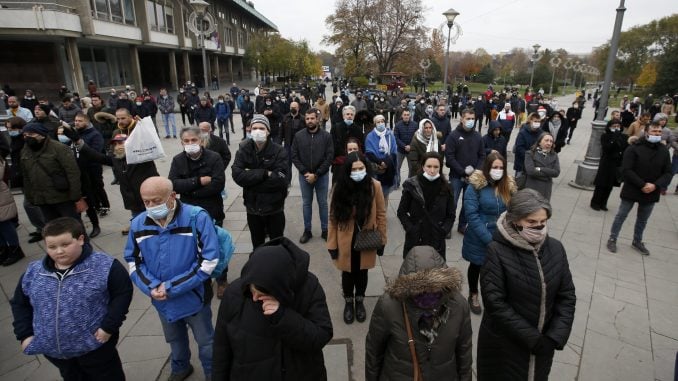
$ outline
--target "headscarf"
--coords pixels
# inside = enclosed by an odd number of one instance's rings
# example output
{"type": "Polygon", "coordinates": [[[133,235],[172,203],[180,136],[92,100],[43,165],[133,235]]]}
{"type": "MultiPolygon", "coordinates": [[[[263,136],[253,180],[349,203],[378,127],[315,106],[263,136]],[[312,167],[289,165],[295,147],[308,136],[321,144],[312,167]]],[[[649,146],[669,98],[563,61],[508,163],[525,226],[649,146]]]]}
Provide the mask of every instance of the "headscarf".
{"type": "Polygon", "coordinates": [[[378,137],[380,138],[378,146],[379,148],[379,152],[389,155],[391,151],[390,143],[391,143],[389,134],[391,130],[387,127],[381,132],[379,132],[376,128],[373,130],[378,137]]]}
{"type": "Polygon", "coordinates": [[[419,127],[415,135],[418,141],[425,145],[426,145],[426,152],[438,152],[438,146],[437,131],[434,123],[429,119],[422,119],[419,123],[419,127]],[[424,132],[424,126],[428,121],[432,126],[432,133],[430,137],[425,137],[424,132]]]}

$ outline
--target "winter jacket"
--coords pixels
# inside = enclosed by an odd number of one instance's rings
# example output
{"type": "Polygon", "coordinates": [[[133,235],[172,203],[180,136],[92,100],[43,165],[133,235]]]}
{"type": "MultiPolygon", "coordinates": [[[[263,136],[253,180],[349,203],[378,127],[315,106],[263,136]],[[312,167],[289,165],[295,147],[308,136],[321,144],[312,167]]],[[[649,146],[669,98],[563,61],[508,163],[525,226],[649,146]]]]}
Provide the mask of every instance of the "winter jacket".
{"type": "Polygon", "coordinates": [[[423,119],[429,118],[427,114],[426,115],[426,110],[427,104],[420,101],[420,102],[416,103],[415,107],[414,108],[414,114],[413,118],[416,123],[417,121],[417,123],[423,119]]]}
{"type": "Polygon", "coordinates": [[[619,175],[621,170],[624,151],[628,145],[626,136],[620,132],[615,133],[606,127],[605,131],[601,136],[601,156],[598,168],[594,182],[596,186],[610,187],[611,186],[621,186],[619,175]]]}
{"type": "Polygon", "coordinates": [[[166,227],[161,227],[144,211],[132,220],[127,242],[124,251],[124,256],[129,268],[130,277],[136,286],[149,297],[152,289],[164,284],[168,298],[162,301],[151,299],[152,304],[163,318],[171,323],[198,312],[210,301],[205,300],[205,291],[203,283],[208,280],[218,261],[219,255],[218,239],[211,217],[205,212],[198,212],[193,223],[190,218],[192,206],[175,199],[174,213],[166,227]]]}
{"type": "Polygon", "coordinates": [[[339,124],[334,125],[330,133],[332,137],[334,146],[334,153],[335,159],[338,157],[342,157],[346,156],[346,143],[349,137],[357,138],[362,148],[364,145],[364,134],[361,128],[354,124],[348,125],[342,120],[339,124]]]}
{"type": "Polygon", "coordinates": [[[411,118],[408,124],[401,120],[396,123],[394,127],[393,131],[398,149],[397,150],[399,153],[407,155],[409,153],[405,150],[405,146],[410,145],[411,141],[415,134],[418,129],[418,125],[411,118]]]}
{"type": "Polygon", "coordinates": [[[34,151],[26,145],[22,148],[21,157],[21,165],[24,183],[24,193],[27,200],[33,205],[50,205],[73,201],[78,201],[81,197],[80,171],[70,148],[59,142],[46,137],[42,146],[38,151],[34,151]],[[68,190],[57,190],[54,186],[51,175],[65,177],[69,185],[68,190]]]}
{"type": "Polygon", "coordinates": [[[91,107],[87,110],[87,114],[94,128],[100,132],[102,136],[104,142],[109,141],[112,137],[112,131],[116,128],[115,111],[111,109],[102,107],[97,109],[91,107]]]}
{"type": "Polygon", "coordinates": [[[403,257],[414,247],[425,245],[433,247],[442,257],[446,258],[446,244],[445,237],[450,231],[455,220],[455,210],[451,191],[447,183],[441,177],[431,182],[420,174],[404,181],[402,195],[397,211],[397,215],[405,231],[405,240],[403,250],[403,257]],[[422,184],[438,186],[439,190],[433,199],[425,200],[422,184]]]}
{"type": "Polygon", "coordinates": [[[54,261],[48,256],[41,260],[31,262],[20,279],[10,302],[14,316],[14,332],[18,340],[22,341],[31,336],[35,337],[23,352],[28,355],[44,354],[55,358],[66,359],[80,356],[99,348],[102,344],[97,341],[94,334],[99,328],[110,334],[116,334],[125,319],[133,294],[133,288],[127,272],[122,264],[107,254],[91,251],[90,245],[84,245],[80,256],[70,269],[60,277],[56,272],[54,261]]]}
{"type": "Polygon", "coordinates": [[[334,156],[334,149],[331,135],[319,126],[313,134],[306,128],[303,129],[296,133],[295,137],[292,144],[292,155],[291,159],[294,165],[302,176],[307,173],[315,174],[317,178],[324,175],[329,172],[334,156]]]}
{"type": "Polygon", "coordinates": [[[672,179],[671,165],[671,161],[668,149],[663,143],[651,143],[644,138],[640,138],[636,143],[631,145],[625,150],[622,163],[624,182],[620,194],[620,198],[644,204],[659,202],[661,189],[667,189],[672,179]],[[652,193],[643,193],[641,190],[646,183],[651,183],[655,184],[656,188],[652,193]]]}
{"type": "Polygon", "coordinates": [[[205,106],[200,105],[196,106],[194,113],[195,122],[198,126],[202,122],[208,122],[212,126],[212,130],[214,130],[214,123],[216,119],[216,113],[213,107],[212,108],[209,104],[205,106]]]}
{"type": "Polygon", "coordinates": [[[538,137],[543,131],[540,129],[533,130],[528,121],[528,123],[523,124],[516,138],[513,149],[514,157],[514,171],[524,171],[525,155],[527,151],[529,151],[536,141],[538,137]]]}
{"type": "Polygon", "coordinates": [[[181,200],[186,203],[204,208],[215,221],[222,221],[225,215],[224,210],[223,199],[221,193],[225,186],[225,170],[222,159],[217,153],[207,149],[202,149],[202,153],[197,160],[191,159],[185,152],[181,152],[175,156],[172,161],[168,177],[173,182],[173,190],[181,195],[181,200]],[[202,185],[200,179],[202,176],[211,176],[211,182],[206,185],[202,185]]]}
{"type": "Polygon", "coordinates": [[[148,116],[155,120],[156,114],[157,116],[158,109],[157,105],[151,100],[144,100],[140,106],[137,106],[137,111],[139,118],[143,118],[148,116]]]}
{"type": "Polygon", "coordinates": [[[212,380],[235,380],[322,381],[328,379],[322,349],[333,336],[332,324],[323,288],[315,275],[309,272],[310,255],[285,238],[280,238],[268,242],[261,246],[252,254],[242,270],[241,277],[230,284],[220,304],[214,335],[212,380]],[[276,312],[268,316],[263,315],[261,302],[253,302],[249,287],[251,283],[267,291],[281,304],[276,312]]]}
{"type": "Polygon", "coordinates": [[[408,381],[413,379],[412,357],[409,349],[407,329],[404,320],[403,302],[406,306],[408,318],[413,334],[415,348],[421,372],[424,380],[457,380],[470,381],[472,377],[472,331],[468,303],[460,293],[461,289],[462,275],[456,268],[449,268],[435,250],[427,246],[418,246],[413,248],[405,258],[397,278],[388,284],[383,295],[378,300],[371,318],[365,346],[365,381],[408,381]],[[434,332],[419,324],[422,315],[427,311],[417,306],[413,301],[413,297],[425,293],[441,293],[442,297],[435,308],[441,313],[434,318],[440,324],[434,332]]]}
{"type": "Polygon", "coordinates": [[[566,118],[571,129],[572,128],[576,128],[578,120],[581,119],[581,110],[582,109],[578,108],[571,107],[567,109],[566,114],[566,118]]]}
{"type": "Polygon", "coordinates": [[[343,120],[343,107],[344,109],[343,103],[339,104],[335,103],[330,107],[330,116],[331,126],[333,126],[343,120]]]}
{"type": "Polygon", "coordinates": [[[553,179],[559,176],[560,170],[558,154],[552,150],[544,155],[538,150],[534,151],[530,150],[525,157],[525,167],[524,169],[526,177],[525,188],[533,189],[539,191],[546,199],[550,200],[552,191],[553,179]]]}
{"type": "Polygon", "coordinates": [[[243,201],[248,213],[261,216],[270,215],[283,211],[285,199],[288,192],[288,157],[283,147],[273,142],[270,137],[263,148],[259,150],[254,142],[250,139],[244,141],[236,153],[232,169],[232,177],[236,184],[243,188],[243,201]]]}
{"type": "Polygon", "coordinates": [[[431,116],[430,120],[432,121],[435,127],[437,132],[441,133],[442,137],[439,141],[445,142],[452,129],[451,127],[449,115],[445,114],[442,118],[438,116],[437,112],[434,112],[431,116]]]}
{"type": "MultiPolygon", "coordinates": [[[[427,145],[423,143],[418,140],[415,134],[412,138],[410,144],[410,151],[407,155],[408,162],[414,174],[420,174],[422,171],[422,167],[421,160],[427,152],[427,145]]],[[[437,151],[440,157],[444,159],[444,152],[441,145],[445,142],[441,140],[442,134],[436,132],[438,140],[438,144],[437,151]]]]}
{"type": "Polygon", "coordinates": [[[506,137],[500,134],[497,138],[492,133],[494,130],[502,128],[498,121],[491,121],[488,130],[487,134],[483,138],[483,143],[486,156],[490,154],[494,150],[498,152],[505,158],[507,158],[507,143],[506,137]]]}
{"type": "MultiPolygon", "coordinates": [[[[496,222],[501,214],[506,210],[506,206],[502,198],[496,194],[496,187],[489,184],[482,171],[476,170],[468,179],[469,184],[467,187],[463,200],[466,219],[468,223],[466,231],[464,235],[462,249],[462,257],[472,263],[481,266],[485,263],[485,255],[487,247],[492,241],[492,235],[496,229],[496,222]]],[[[517,189],[515,182],[512,177],[507,176],[511,193],[515,193],[517,189]]]]}
{"type": "Polygon", "coordinates": [[[457,178],[462,178],[466,177],[465,169],[468,165],[474,168],[481,168],[485,158],[485,153],[481,135],[474,130],[466,130],[463,126],[459,125],[455,130],[451,132],[445,142],[445,163],[450,169],[450,177],[457,178]]]}
{"type": "Polygon", "coordinates": [[[503,108],[502,111],[498,113],[497,121],[501,124],[502,132],[510,134],[516,122],[516,116],[514,112],[510,110],[507,113],[503,108]]]}
{"type": "Polygon", "coordinates": [[[545,132],[547,132],[553,135],[554,141],[553,150],[558,154],[566,143],[566,140],[568,133],[569,126],[566,119],[559,114],[561,122],[560,126],[556,131],[555,127],[551,126],[551,121],[555,113],[548,118],[547,118],[542,122],[541,129],[545,132]]]}
{"type": "Polygon", "coordinates": [[[476,118],[478,118],[478,116],[483,116],[485,113],[486,109],[486,105],[485,101],[480,100],[476,100],[473,104],[473,107],[476,118]]]}
{"type": "Polygon", "coordinates": [[[289,113],[284,116],[280,132],[281,134],[281,139],[283,143],[291,148],[294,140],[294,136],[300,131],[305,128],[305,122],[303,117],[298,111],[296,115],[294,115],[289,113]]]}
{"type": "MultiPolygon", "coordinates": [[[[91,126],[78,131],[78,132],[83,141],[91,148],[99,152],[104,152],[104,139],[102,135],[98,130],[91,126]]],[[[101,169],[101,164],[94,162],[89,162],[85,167],[95,169],[101,169]]]]}
{"type": "Polygon", "coordinates": [[[393,185],[396,177],[397,167],[397,147],[395,138],[392,132],[388,129],[385,130],[385,138],[389,146],[389,152],[382,152],[379,146],[380,138],[377,134],[377,130],[373,130],[366,135],[365,142],[365,154],[368,160],[376,165],[378,165],[383,162],[386,166],[386,167],[383,173],[375,173],[375,177],[381,184],[383,189],[385,187],[387,188],[393,185]]]}
{"type": "Polygon", "coordinates": [[[165,96],[166,97],[160,96],[157,100],[157,107],[161,114],[173,114],[175,110],[175,103],[173,97],[169,95],[165,96]]]}
{"type": "Polygon", "coordinates": [[[62,105],[58,107],[57,113],[59,119],[67,123],[72,126],[74,122],[75,115],[81,111],[75,104],[71,104],[68,108],[62,105]]]}
{"type": "MultiPolygon", "coordinates": [[[[340,226],[333,216],[333,206],[330,204],[330,211],[328,232],[327,247],[328,251],[336,250],[338,255],[334,262],[335,267],[342,271],[351,272],[351,257],[355,236],[354,232],[356,225],[355,218],[348,222],[345,229],[340,226]]],[[[373,186],[373,195],[369,217],[363,224],[362,229],[376,229],[381,236],[382,246],[385,246],[387,242],[387,225],[385,204],[381,185],[377,180],[371,179],[373,186]]],[[[360,269],[369,269],[374,267],[376,263],[376,250],[360,251],[360,269]]]]}
{"type": "Polygon", "coordinates": [[[215,109],[216,114],[216,118],[219,120],[224,120],[228,119],[231,114],[232,111],[228,103],[228,102],[223,101],[225,102],[217,102],[214,107],[215,109]]]}
{"type": "MultiPolygon", "coordinates": [[[[320,111],[322,121],[325,122],[330,119],[330,109],[329,105],[324,99],[320,99],[317,103],[316,101],[315,107],[320,111]]],[[[322,124],[321,128],[325,128],[324,124],[323,126],[322,124]]]]}
{"type": "Polygon", "coordinates": [[[9,166],[6,166],[6,161],[4,159],[0,159],[0,221],[5,221],[13,219],[17,216],[17,207],[15,201],[8,185],[3,181],[5,174],[5,172],[9,170],[9,166]]]}
{"type": "Polygon", "coordinates": [[[564,247],[559,241],[548,236],[541,246],[537,248],[529,244],[506,221],[504,212],[497,222],[497,230],[493,235],[493,242],[488,246],[485,264],[481,267],[480,281],[484,311],[478,336],[477,365],[477,377],[478,381],[495,380],[547,380],[553,358],[553,353],[534,355],[530,354],[542,336],[554,341],[556,349],[562,350],[567,343],[573,323],[576,300],[575,290],[564,247]]]}
{"type": "Polygon", "coordinates": [[[221,158],[225,169],[227,168],[232,156],[228,145],[224,139],[220,137],[210,133],[209,142],[205,147],[205,148],[218,154],[221,158]]]}
{"type": "Polygon", "coordinates": [[[376,115],[382,114],[385,118],[391,109],[390,105],[384,98],[384,101],[382,101],[378,100],[374,102],[374,107],[373,111],[374,111],[376,115]]]}

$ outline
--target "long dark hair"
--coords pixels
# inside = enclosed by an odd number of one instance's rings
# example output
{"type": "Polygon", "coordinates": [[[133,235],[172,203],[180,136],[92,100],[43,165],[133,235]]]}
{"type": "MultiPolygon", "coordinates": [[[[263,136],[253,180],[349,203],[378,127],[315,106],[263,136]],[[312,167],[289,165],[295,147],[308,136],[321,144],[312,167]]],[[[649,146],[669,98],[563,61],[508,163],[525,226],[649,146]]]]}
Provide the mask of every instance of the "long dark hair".
{"type": "Polygon", "coordinates": [[[345,162],[337,173],[337,181],[333,187],[330,206],[330,214],[332,218],[339,226],[342,230],[346,229],[353,218],[357,221],[364,222],[370,215],[374,193],[372,178],[372,169],[364,155],[360,152],[353,152],[347,156],[345,162]],[[350,177],[353,163],[358,161],[362,162],[366,170],[366,176],[362,181],[358,182],[353,181],[350,177]]]}
{"type": "Polygon", "coordinates": [[[487,155],[482,168],[482,172],[487,181],[495,187],[495,194],[501,198],[505,205],[508,205],[511,198],[511,189],[508,177],[509,177],[507,170],[507,163],[505,158],[498,152],[496,153],[491,153],[487,155]],[[503,165],[503,175],[501,179],[497,181],[491,181],[490,171],[495,160],[500,160],[503,165]]]}

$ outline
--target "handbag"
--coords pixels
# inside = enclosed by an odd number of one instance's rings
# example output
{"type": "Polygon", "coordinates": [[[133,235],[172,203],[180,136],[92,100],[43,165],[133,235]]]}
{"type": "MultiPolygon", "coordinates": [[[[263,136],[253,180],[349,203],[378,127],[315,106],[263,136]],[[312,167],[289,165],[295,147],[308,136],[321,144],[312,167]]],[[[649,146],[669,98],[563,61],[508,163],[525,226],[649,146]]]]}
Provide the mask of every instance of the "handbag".
{"type": "Polygon", "coordinates": [[[408,337],[408,345],[412,359],[413,369],[413,381],[423,381],[423,378],[417,357],[412,328],[410,322],[407,312],[406,306],[404,302],[402,304],[403,310],[404,320],[408,337]]]}
{"type": "Polygon", "coordinates": [[[379,232],[375,229],[362,229],[356,224],[358,231],[353,247],[354,250],[359,251],[367,251],[376,250],[382,247],[382,243],[381,236],[379,232]]]}
{"type": "Polygon", "coordinates": [[[70,186],[67,178],[64,173],[52,173],[49,171],[40,163],[39,158],[36,158],[35,162],[51,180],[54,187],[57,191],[65,191],[69,190],[70,186]]]}

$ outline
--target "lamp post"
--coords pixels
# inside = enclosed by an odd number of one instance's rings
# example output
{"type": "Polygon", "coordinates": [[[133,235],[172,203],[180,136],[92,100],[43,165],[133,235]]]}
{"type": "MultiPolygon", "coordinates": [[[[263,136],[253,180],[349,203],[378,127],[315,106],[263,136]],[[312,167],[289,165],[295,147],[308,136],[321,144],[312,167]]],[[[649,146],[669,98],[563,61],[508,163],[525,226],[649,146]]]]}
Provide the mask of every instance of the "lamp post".
{"type": "Polygon", "coordinates": [[[201,46],[202,61],[203,69],[203,82],[205,89],[207,89],[208,83],[207,62],[206,58],[205,43],[205,34],[206,30],[203,29],[203,21],[207,13],[207,8],[210,4],[203,0],[191,0],[190,3],[194,10],[197,15],[198,36],[199,38],[198,40],[201,46]]]}
{"type": "Polygon", "coordinates": [[[551,58],[550,63],[553,69],[552,78],[549,91],[549,96],[552,96],[552,92],[554,80],[555,78],[555,74],[558,68],[562,62],[561,58],[556,56],[556,57],[551,58]]]}
{"type": "Polygon", "coordinates": [[[592,128],[585,159],[578,167],[576,177],[574,181],[569,183],[572,187],[591,190],[595,187],[593,183],[598,169],[602,148],[600,143],[600,139],[605,129],[606,124],[604,120],[608,103],[609,92],[612,79],[613,71],[618,48],[623,18],[624,13],[626,9],[624,6],[625,0],[620,0],[619,6],[616,10],[616,17],[608,55],[604,80],[598,111],[595,119],[592,123],[592,128]]]}
{"type": "MultiPolygon", "coordinates": [[[[447,80],[448,72],[449,50],[451,38],[451,31],[454,24],[454,20],[460,13],[451,8],[442,14],[447,18],[448,33],[447,46],[446,50],[445,63],[444,78],[443,87],[443,91],[447,92],[447,80]]],[[[457,32],[455,36],[455,42],[458,36],[457,32]]]]}
{"type": "Polygon", "coordinates": [[[564,96],[566,91],[567,81],[567,77],[569,69],[570,69],[573,67],[573,63],[572,61],[568,59],[563,65],[563,66],[566,70],[565,72],[565,76],[563,81],[563,85],[562,94],[564,96]]]}
{"type": "Polygon", "coordinates": [[[534,52],[532,56],[532,69],[530,83],[530,90],[531,88],[532,90],[534,73],[535,69],[537,60],[541,57],[538,55],[538,51],[541,46],[538,44],[536,44],[532,46],[534,50],[534,52]]]}

